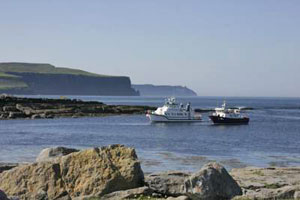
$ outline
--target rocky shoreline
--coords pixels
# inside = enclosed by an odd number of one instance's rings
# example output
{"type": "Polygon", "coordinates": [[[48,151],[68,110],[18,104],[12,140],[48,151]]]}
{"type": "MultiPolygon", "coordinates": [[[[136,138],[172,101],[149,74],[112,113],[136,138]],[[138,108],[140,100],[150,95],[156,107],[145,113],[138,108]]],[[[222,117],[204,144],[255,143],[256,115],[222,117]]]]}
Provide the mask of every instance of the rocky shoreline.
{"type": "Polygon", "coordinates": [[[234,169],[229,172],[221,165],[215,162],[212,162],[205,165],[198,171],[193,173],[189,173],[178,171],[171,171],[156,173],[145,175],[141,168],[139,160],[134,149],[120,145],[111,145],[106,147],[95,148],[79,151],[79,150],[62,147],[57,147],[44,149],[38,156],[35,163],[19,164],[4,164],[0,165],[0,200],[24,200],[31,199],[44,200],[48,199],[63,200],[93,200],[106,199],[110,200],[129,199],[152,199],[187,200],[206,199],[210,200],[229,199],[241,200],[254,199],[300,199],[300,167],[279,168],[256,168],[250,167],[234,169]]]}
{"type": "Polygon", "coordinates": [[[83,101],[75,99],[57,99],[35,98],[25,98],[17,97],[6,95],[0,95],[0,119],[33,119],[48,118],[71,117],[93,117],[109,115],[122,114],[142,114],[149,110],[155,110],[155,107],[145,106],[138,106],[116,105],[107,105],[103,103],[95,101],[83,101]]]}

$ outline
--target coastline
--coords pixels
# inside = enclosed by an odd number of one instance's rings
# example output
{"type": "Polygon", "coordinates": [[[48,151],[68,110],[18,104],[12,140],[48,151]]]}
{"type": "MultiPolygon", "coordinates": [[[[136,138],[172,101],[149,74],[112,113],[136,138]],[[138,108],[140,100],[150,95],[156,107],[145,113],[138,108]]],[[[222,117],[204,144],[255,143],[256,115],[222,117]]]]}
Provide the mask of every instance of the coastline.
{"type": "Polygon", "coordinates": [[[148,106],[117,105],[107,105],[101,102],[95,101],[84,101],[76,99],[64,99],[66,98],[58,99],[36,98],[27,98],[17,97],[6,95],[0,95],[0,119],[43,119],[67,117],[71,117],[75,118],[82,117],[96,117],[112,115],[129,114],[144,114],[148,110],[153,110],[157,108],[148,106]]]}
{"type": "Polygon", "coordinates": [[[13,199],[18,199],[35,198],[40,195],[52,199],[57,199],[62,200],[67,199],[71,200],[85,199],[89,200],[106,199],[167,199],[171,200],[180,199],[190,200],[203,199],[220,199],[220,197],[227,199],[243,200],[248,199],[299,199],[300,195],[300,167],[271,167],[263,168],[253,167],[235,168],[227,172],[225,168],[220,164],[213,162],[207,163],[198,171],[191,172],[175,171],[165,171],[148,174],[143,173],[138,157],[136,154],[135,149],[126,147],[122,145],[111,145],[102,147],[83,150],[79,150],[62,147],[55,147],[42,150],[34,163],[12,164],[0,165],[0,189],[13,199]],[[121,183],[114,182],[115,186],[110,184],[103,186],[101,180],[108,178],[107,181],[112,181],[109,177],[121,181],[121,183]],[[39,189],[45,182],[50,185],[41,194],[39,189]],[[62,181],[63,186],[59,186],[51,185],[52,181],[62,181]],[[78,184],[83,181],[93,183],[87,191],[87,184],[78,184]],[[112,171],[105,175],[104,171],[109,169],[113,161],[112,171]],[[122,175],[114,169],[117,165],[124,174],[122,175]],[[93,171],[95,178],[85,174],[93,171]],[[202,181],[206,189],[199,185],[197,181],[202,181]],[[58,173],[55,168],[60,171],[58,177],[50,174],[58,173]],[[26,185],[15,187],[15,184],[21,184],[23,181],[26,185]],[[67,187],[76,187],[76,189],[66,190],[67,187]],[[59,191],[65,191],[58,197],[59,191]],[[76,167],[84,164],[81,169],[76,167]],[[37,189],[29,189],[32,187],[37,187],[37,189]],[[14,182],[15,179],[22,182],[14,182]],[[116,178],[121,175],[122,179],[116,178]],[[193,184],[189,186],[190,180],[193,184]],[[196,180],[195,184],[192,180],[196,180]]]}

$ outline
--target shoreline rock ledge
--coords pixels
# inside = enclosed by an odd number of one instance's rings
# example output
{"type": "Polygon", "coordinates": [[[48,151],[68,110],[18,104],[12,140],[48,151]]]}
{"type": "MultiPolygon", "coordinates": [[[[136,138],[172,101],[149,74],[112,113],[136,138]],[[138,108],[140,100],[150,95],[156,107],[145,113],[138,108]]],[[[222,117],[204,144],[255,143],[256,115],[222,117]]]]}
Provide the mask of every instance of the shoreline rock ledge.
{"type": "Polygon", "coordinates": [[[7,95],[0,95],[0,120],[21,119],[45,119],[65,117],[71,117],[75,118],[82,117],[97,117],[110,115],[129,114],[144,114],[148,110],[154,110],[157,108],[148,106],[120,105],[108,105],[101,102],[95,101],[83,101],[76,99],[71,99],[63,98],[59,99],[37,98],[28,98],[18,97],[7,95]]]}
{"type": "Polygon", "coordinates": [[[173,171],[151,174],[145,177],[136,154],[135,149],[119,145],[111,145],[106,147],[94,148],[80,151],[63,147],[59,147],[44,149],[37,158],[38,162],[27,164],[19,165],[11,169],[6,170],[0,173],[0,194],[6,200],[6,194],[10,199],[31,200],[96,200],[143,199],[194,200],[201,199],[217,200],[224,199],[229,199],[242,194],[241,188],[229,174],[224,167],[216,163],[208,163],[197,172],[192,174],[177,171],[173,171]]]}

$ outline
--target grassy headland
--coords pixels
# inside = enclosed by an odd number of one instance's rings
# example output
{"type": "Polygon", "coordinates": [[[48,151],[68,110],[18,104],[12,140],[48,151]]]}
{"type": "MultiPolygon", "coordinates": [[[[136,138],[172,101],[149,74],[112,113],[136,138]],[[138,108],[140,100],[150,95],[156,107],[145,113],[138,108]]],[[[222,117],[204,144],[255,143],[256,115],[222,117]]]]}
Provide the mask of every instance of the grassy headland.
{"type": "Polygon", "coordinates": [[[14,94],[47,95],[97,95],[120,96],[136,96],[140,94],[132,88],[130,78],[125,76],[113,76],[93,73],[81,70],[62,67],[56,67],[50,64],[36,63],[25,63],[10,62],[6,63],[0,63],[0,93],[14,94]]]}

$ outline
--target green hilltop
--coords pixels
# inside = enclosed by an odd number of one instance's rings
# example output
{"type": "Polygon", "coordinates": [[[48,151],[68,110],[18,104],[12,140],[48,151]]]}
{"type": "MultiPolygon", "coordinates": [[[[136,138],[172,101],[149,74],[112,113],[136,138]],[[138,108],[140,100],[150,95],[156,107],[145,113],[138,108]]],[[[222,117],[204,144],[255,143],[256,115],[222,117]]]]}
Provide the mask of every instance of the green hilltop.
{"type": "Polygon", "coordinates": [[[87,72],[82,70],[67,68],[60,67],[56,67],[50,64],[36,63],[25,63],[10,62],[6,63],[0,63],[0,78],[6,77],[11,78],[16,77],[14,78],[18,77],[10,74],[9,75],[10,71],[12,73],[39,73],[58,74],[64,74],[79,75],[105,77],[109,77],[110,76],[93,73],[87,72]]]}
{"type": "Polygon", "coordinates": [[[26,73],[47,74],[59,74],[78,75],[96,77],[112,77],[110,76],[104,75],[87,72],[82,70],[67,68],[60,67],[56,67],[50,64],[38,63],[31,63],[11,62],[8,62],[4,63],[0,63],[0,89],[24,88],[28,87],[27,83],[22,80],[20,75],[19,77],[19,73],[26,73]]]}
{"type": "Polygon", "coordinates": [[[132,88],[130,78],[125,76],[111,76],[93,73],[81,70],[61,67],[56,67],[50,64],[36,63],[29,63],[8,62],[4,63],[0,63],[0,93],[27,95],[101,95],[114,96],[136,96],[140,93],[132,88]]]}

